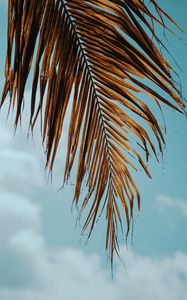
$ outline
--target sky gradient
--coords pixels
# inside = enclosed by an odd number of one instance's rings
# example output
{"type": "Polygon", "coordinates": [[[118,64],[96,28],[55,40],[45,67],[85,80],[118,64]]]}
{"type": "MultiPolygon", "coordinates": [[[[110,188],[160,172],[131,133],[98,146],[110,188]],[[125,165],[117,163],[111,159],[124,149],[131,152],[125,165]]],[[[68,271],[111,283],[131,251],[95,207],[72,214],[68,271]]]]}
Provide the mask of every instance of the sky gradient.
{"type": "MultiPolygon", "coordinates": [[[[110,266],[107,262],[107,254],[104,249],[105,233],[105,220],[104,216],[96,226],[89,243],[85,246],[86,238],[80,238],[81,227],[76,222],[77,213],[76,209],[71,210],[71,202],[73,195],[73,185],[66,186],[63,191],[57,192],[61,185],[63,176],[62,170],[64,162],[63,149],[67,134],[68,116],[65,124],[65,128],[54,171],[52,185],[44,170],[45,160],[38,126],[35,130],[34,137],[27,140],[28,118],[28,111],[26,106],[21,131],[19,127],[14,137],[13,115],[6,121],[7,104],[0,111],[0,218],[1,222],[0,233],[0,300],[46,300],[51,299],[84,300],[138,300],[166,300],[186,300],[187,288],[187,243],[186,239],[187,223],[187,119],[167,108],[163,111],[167,128],[166,140],[167,144],[164,154],[164,161],[159,166],[153,159],[148,163],[152,174],[152,181],[141,172],[137,174],[136,181],[141,193],[141,215],[135,218],[133,246],[129,237],[129,249],[125,248],[123,240],[121,244],[121,253],[126,270],[116,261],[115,276],[112,282],[110,274],[110,266]]],[[[183,85],[183,95],[187,97],[187,34],[178,33],[181,38],[167,35],[169,42],[165,41],[167,46],[174,55],[182,71],[178,70],[183,85]]],[[[7,1],[0,0],[0,91],[3,84],[3,66],[5,57],[6,39],[6,25],[7,1]]],[[[186,0],[175,1],[164,1],[164,7],[187,33],[187,20],[186,16],[187,6],[186,0]]],[[[26,104],[29,100],[30,93],[29,87],[25,95],[26,104]]]]}

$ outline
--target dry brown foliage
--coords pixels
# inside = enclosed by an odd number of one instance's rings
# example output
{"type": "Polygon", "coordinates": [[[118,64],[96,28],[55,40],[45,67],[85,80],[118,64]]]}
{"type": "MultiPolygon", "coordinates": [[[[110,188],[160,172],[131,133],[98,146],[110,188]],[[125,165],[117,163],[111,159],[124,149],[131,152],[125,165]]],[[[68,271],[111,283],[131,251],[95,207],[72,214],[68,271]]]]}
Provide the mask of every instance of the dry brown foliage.
{"type": "Polygon", "coordinates": [[[69,1],[55,0],[8,0],[8,44],[5,71],[6,81],[3,92],[1,106],[9,94],[10,104],[16,111],[15,127],[21,117],[26,84],[30,73],[32,77],[32,87],[30,125],[32,131],[39,114],[41,118],[41,127],[43,140],[47,154],[47,166],[52,170],[71,93],[73,93],[73,101],[69,126],[68,145],[64,178],[64,182],[68,181],[74,162],[76,153],[78,152],[78,164],[74,200],[76,204],[80,201],[80,192],[85,176],[87,181],[87,196],[81,201],[81,212],[88,204],[89,212],[84,224],[83,232],[88,229],[90,234],[93,230],[96,219],[105,207],[107,220],[106,239],[106,247],[109,251],[109,255],[112,263],[114,251],[118,254],[117,226],[122,222],[122,214],[125,213],[128,233],[133,213],[133,203],[136,198],[140,210],[140,196],[132,176],[132,169],[137,170],[136,161],[142,166],[148,176],[151,176],[145,164],[152,152],[158,160],[158,151],[162,153],[164,142],[163,130],[147,103],[141,99],[143,94],[149,95],[149,101],[155,103],[161,109],[163,103],[183,113],[185,106],[180,94],[180,90],[175,86],[171,76],[173,69],[160,52],[159,45],[163,45],[155,31],[156,23],[168,30],[163,20],[174,27],[178,25],[160,8],[155,0],[150,0],[147,7],[144,0],[73,0],[69,1]],[[36,99],[37,88],[40,90],[40,98],[38,106],[36,99]],[[123,204],[124,210],[119,209],[119,200],[123,204]],[[136,139],[137,145],[133,146],[132,136],[136,139]]]}

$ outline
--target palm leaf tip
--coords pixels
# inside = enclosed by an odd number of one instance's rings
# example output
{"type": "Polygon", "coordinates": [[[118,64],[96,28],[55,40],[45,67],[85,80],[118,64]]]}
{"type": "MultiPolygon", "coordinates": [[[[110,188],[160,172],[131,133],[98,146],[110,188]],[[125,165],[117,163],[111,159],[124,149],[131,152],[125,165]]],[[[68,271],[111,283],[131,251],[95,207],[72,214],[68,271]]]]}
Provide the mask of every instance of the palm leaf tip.
{"type": "Polygon", "coordinates": [[[41,115],[42,133],[47,153],[47,165],[52,170],[70,97],[73,91],[73,100],[69,127],[67,153],[64,177],[64,183],[68,180],[78,151],[78,162],[74,201],[78,203],[80,199],[80,190],[86,176],[88,192],[81,205],[81,211],[89,206],[89,212],[83,228],[91,233],[102,208],[106,209],[107,226],[106,233],[106,244],[112,263],[114,251],[118,254],[118,243],[117,230],[118,224],[123,222],[122,211],[119,207],[119,201],[122,204],[127,223],[128,234],[133,213],[133,206],[135,197],[140,210],[140,196],[132,175],[132,170],[137,170],[136,160],[141,166],[150,178],[151,176],[142,155],[143,150],[147,161],[151,152],[157,157],[157,148],[162,152],[164,141],[163,132],[157,119],[146,102],[141,99],[143,92],[160,108],[165,104],[183,113],[185,108],[180,92],[174,84],[171,76],[172,68],[161,54],[157,45],[161,43],[154,29],[154,22],[166,27],[164,23],[166,17],[172,24],[176,24],[158,5],[156,1],[150,0],[152,8],[145,5],[144,1],[138,0],[111,0],[73,0],[69,1],[55,0],[30,0],[17,1],[9,0],[8,27],[8,41],[5,74],[6,80],[3,92],[1,106],[9,93],[11,106],[16,108],[15,126],[22,114],[23,99],[27,81],[30,73],[32,77],[32,88],[30,125],[32,130],[39,115],[41,115]],[[36,105],[36,90],[40,88],[40,102],[36,105]],[[132,136],[136,139],[138,147],[132,143],[132,136]],[[34,71],[30,72],[33,65],[34,71]]]}

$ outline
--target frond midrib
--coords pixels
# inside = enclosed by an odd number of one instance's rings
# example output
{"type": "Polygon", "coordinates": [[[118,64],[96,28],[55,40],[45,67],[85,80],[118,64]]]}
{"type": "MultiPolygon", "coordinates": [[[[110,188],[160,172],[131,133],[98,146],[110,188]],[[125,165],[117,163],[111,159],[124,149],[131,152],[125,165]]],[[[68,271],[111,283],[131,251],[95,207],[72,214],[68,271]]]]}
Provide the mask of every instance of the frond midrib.
{"type": "Polygon", "coordinates": [[[101,121],[102,129],[104,134],[105,146],[105,151],[107,156],[107,160],[109,169],[109,177],[112,179],[113,172],[112,169],[110,154],[109,145],[107,134],[107,130],[106,128],[104,119],[102,115],[102,110],[98,99],[99,97],[97,93],[97,88],[95,87],[95,83],[93,77],[92,72],[89,65],[87,56],[86,55],[85,51],[82,45],[81,38],[81,33],[78,33],[77,30],[76,26],[73,20],[72,21],[71,13],[69,12],[67,4],[63,1],[62,2],[63,6],[66,13],[70,22],[75,35],[77,40],[78,45],[82,54],[83,59],[86,66],[86,67],[91,84],[92,87],[94,92],[94,99],[95,97],[97,108],[98,106],[99,117],[101,121]]]}

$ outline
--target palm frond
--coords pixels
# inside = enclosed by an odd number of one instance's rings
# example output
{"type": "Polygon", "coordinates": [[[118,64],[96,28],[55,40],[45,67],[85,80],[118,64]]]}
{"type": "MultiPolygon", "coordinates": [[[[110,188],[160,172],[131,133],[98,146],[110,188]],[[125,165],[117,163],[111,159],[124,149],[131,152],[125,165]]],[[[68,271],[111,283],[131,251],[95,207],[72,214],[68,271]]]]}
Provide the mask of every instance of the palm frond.
{"type": "Polygon", "coordinates": [[[183,113],[185,106],[181,98],[180,91],[174,84],[171,76],[172,68],[160,52],[159,47],[162,43],[155,31],[156,24],[170,30],[164,23],[164,19],[177,25],[158,5],[156,1],[150,0],[150,5],[146,6],[144,0],[66,0],[8,0],[8,41],[5,74],[6,80],[2,97],[1,106],[5,100],[8,92],[10,96],[10,106],[16,109],[15,127],[17,125],[22,113],[24,94],[29,74],[32,74],[32,88],[30,126],[33,130],[37,117],[41,115],[41,122],[43,141],[46,146],[47,158],[47,166],[52,170],[70,97],[73,92],[73,101],[71,115],[69,122],[68,145],[64,178],[64,182],[68,181],[75,160],[75,156],[78,151],[78,164],[74,200],[76,204],[80,201],[80,193],[84,177],[87,181],[87,194],[81,205],[81,212],[89,204],[90,209],[82,231],[88,230],[91,235],[96,220],[103,208],[106,209],[107,226],[106,233],[106,244],[112,263],[114,251],[118,254],[118,243],[117,230],[118,224],[122,222],[122,212],[119,208],[119,202],[123,205],[126,218],[128,233],[133,211],[134,198],[136,199],[140,210],[140,196],[132,176],[132,169],[137,170],[136,161],[141,165],[149,177],[151,176],[146,166],[150,153],[154,153],[158,160],[158,149],[162,152],[164,141],[163,131],[158,120],[146,102],[141,99],[142,94],[149,95],[149,100],[157,104],[160,110],[163,103],[183,113]],[[36,92],[40,88],[40,98],[39,105],[36,104],[36,92]],[[137,146],[131,143],[131,136],[136,138],[137,146]],[[30,72],[33,65],[34,73],[30,72]],[[153,134],[149,134],[148,127],[153,134]]]}

